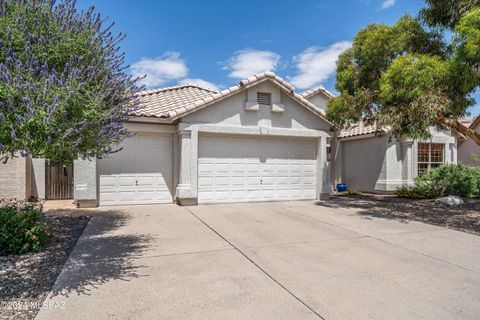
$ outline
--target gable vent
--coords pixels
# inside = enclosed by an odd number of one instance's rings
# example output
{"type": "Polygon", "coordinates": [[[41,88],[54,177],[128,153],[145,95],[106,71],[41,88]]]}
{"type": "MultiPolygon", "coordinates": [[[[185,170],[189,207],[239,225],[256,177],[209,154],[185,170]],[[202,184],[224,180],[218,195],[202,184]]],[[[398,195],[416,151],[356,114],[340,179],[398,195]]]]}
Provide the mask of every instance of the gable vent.
{"type": "Polygon", "coordinates": [[[258,104],[267,105],[271,105],[271,95],[272,94],[268,93],[257,92],[257,100],[258,104]]]}

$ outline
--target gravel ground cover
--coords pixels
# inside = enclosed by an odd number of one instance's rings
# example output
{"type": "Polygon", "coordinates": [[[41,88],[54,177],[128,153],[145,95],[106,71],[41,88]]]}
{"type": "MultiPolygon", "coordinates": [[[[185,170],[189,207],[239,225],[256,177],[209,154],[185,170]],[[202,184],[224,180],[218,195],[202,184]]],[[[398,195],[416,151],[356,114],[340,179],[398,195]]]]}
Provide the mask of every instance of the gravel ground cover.
{"type": "Polygon", "coordinates": [[[65,262],[89,220],[89,216],[84,216],[64,214],[47,214],[42,218],[53,230],[53,235],[41,252],[30,253],[17,256],[0,256],[0,319],[34,319],[40,307],[45,307],[42,303],[53,285],[65,262]]]}
{"type": "Polygon", "coordinates": [[[389,195],[362,194],[353,196],[335,196],[329,201],[332,205],[361,208],[366,209],[360,214],[389,218],[414,220],[480,235],[480,199],[463,199],[465,203],[461,205],[451,206],[447,206],[435,203],[435,199],[427,200],[416,200],[399,198],[389,195]]]}

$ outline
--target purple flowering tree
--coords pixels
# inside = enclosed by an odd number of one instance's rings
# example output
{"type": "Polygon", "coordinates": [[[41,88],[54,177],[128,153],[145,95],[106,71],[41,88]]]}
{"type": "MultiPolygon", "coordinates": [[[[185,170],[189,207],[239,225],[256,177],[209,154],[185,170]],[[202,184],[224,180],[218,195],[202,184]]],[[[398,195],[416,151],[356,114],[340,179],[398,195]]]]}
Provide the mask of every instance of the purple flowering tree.
{"type": "Polygon", "coordinates": [[[0,159],[5,161],[17,155],[48,158],[57,161],[68,162],[79,157],[86,158],[101,157],[115,151],[119,142],[129,135],[123,124],[128,114],[140,107],[136,95],[140,89],[133,78],[125,72],[124,57],[118,46],[124,35],[115,35],[111,33],[112,24],[105,26],[104,21],[92,8],[81,12],[76,9],[75,1],[65,0],[58,3],[54,0],[0,0],[0,159]]]}

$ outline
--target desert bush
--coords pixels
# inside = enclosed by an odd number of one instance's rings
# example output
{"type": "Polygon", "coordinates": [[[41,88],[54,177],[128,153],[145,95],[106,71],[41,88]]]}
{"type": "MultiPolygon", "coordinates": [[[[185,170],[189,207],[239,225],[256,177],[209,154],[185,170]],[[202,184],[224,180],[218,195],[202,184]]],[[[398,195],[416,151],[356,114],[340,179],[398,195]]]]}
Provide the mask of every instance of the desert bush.
{"type": "Polygon", "coordinates": [[[419,199],[423,198],[415,187],[416,186],[408,186],[404,185],[404,186],[397,188],[394,193],[395,193],[396,196],[402,198],[415,199],[419,199]]]}
{"type": "Polygon", "coordinates": [[[9,200],[0,200],[0,255],[19,254],[40,250],[51,235],[51,230],[45,223],[41,221],[42,213],[42,205],[38,203],[9,200]]]}
{"type": "Polygon", "coordinates": [[[348,191],[340,192],[339,195],[344,196],[359,196],[363,194],[359,191],[355,190],[346,190],[348,191]]]}
{"type": "Polygon", "coordinates": [[[480,195],[480,169],[460,164],[449,164],[431,170],[421,175],[416,178],[414,186],[405,186],[397,189],[395,193],[398,197],[411,198],[432,198],[450,195],[466,197],[476,197],[480,195]]]}

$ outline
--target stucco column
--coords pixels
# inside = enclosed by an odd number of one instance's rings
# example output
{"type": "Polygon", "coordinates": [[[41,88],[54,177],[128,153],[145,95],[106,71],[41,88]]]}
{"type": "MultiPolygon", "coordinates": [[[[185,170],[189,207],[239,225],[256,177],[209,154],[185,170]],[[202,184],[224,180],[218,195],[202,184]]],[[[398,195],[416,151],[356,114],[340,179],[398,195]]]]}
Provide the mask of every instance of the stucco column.
{"type": "Polygon", "coordinates": [[[448,163],[456,164],[457,162],[457,148],[456,143],[448,143],[450,144],[446,144],[446,150],[447,148],[449,153],[448,155],[445,162],[448,163]]]}
{"type": "Polygon", "coordinates": [[[78,159],[74,161],[73,167],[74,169],[74,198],[77,203],[78,207],[96,207],[98,204],[98,186],[97,163],[97,159],[87,160],[78,159]]]}
{"type": "Polygon", "coordinates": [[[413,184],[414,172],[414,161],[413,156],[414,158],[413,149],[413,145],[414,145],[413,141],[402,141],[401,144],[401,148],[403,157],[402,162],[403,160],[402,167],[402,175],[403,185],[409,185],[413,184]]]}
{"type": "Polygon", "coordinates": [[[330,168],[327,163],[326,152],[327,140],[326,142],[327,136],[323,136],[318,138],[317,143],[317,173],[318,171],[317,178],[317,193],[320,199],[328,199],[328,198],[332,191],[330,180],[330,168]]]}
{"type": "Polygon", "coordinates": [[[418,176],[418,141],[414,141],[412,148],[412,163],[413,175],[413,179],[418,176]]]}
{"type": "Polygon", "coordinates": [[[341,142],[338,138],[338,132],[335,132],[331,142],[332,153],[331,156],[331,171],[330,169],[332,187],[335,188],[336,184],[342,182],[343,164],[342,150],[342,146],[343,146],[341,142]]]}
{"type": "Polygon", "coordinates": [[[180,130],[179,135],[179,175],[178,184],[176,190],[176,200],[181,205],[194,205],[198,203],[197,178],[198,136],[198,131],[194,130],[180,130]]]}
{"type": "Polygon", "coordinates": [[[45,199],[46,195],[46,159],[42,158],[32,158],[31,161],[32,165],[31,170],[32,168],[31,179],[32,179],[31,184],[31,192],[32,196],[41,199],[45,199]]]}

